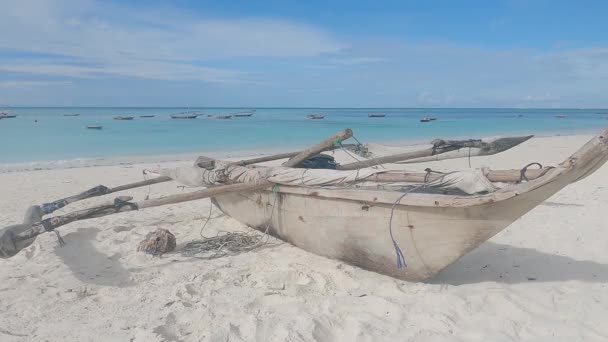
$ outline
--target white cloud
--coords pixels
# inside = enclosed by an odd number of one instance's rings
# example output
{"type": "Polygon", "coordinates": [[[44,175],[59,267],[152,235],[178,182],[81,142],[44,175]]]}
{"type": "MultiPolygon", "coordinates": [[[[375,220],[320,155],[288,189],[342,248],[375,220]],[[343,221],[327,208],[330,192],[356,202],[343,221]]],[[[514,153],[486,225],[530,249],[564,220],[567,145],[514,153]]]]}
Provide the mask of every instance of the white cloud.
{"type": "Polygon", "coordinates": [[[59,0],[35,1],[26,0],[0,3],[0,48],[29,52],[64,56],[81,63],[75,66],[55,57],[46,57],[39,63],[13,63],[9,65],[0,59],[0,68],[11,71],[82,77],[92,77],[98,74],[108,74],[170,80],[193,79],[215,82],[242,80],[245,73],[209,66],[210,61],[227,58],[253,57],[285,58],[317,56],[339,52],[345,45],[337,41],[326,32],[308,25],[269,18],[222,19],[198,18],[175,9],[169,9],[165,11],[136,9],[99,2],[59,0]]]}
{"type": "Polygon", "coordinates": [[[11,81],[0,81],[0,87],[11,88],[22,88],[39,87],[54,86],[64,84],[68,84],[72,82],[68,81],[32,81],[15,80],[11,81]]]}
{"type": "MultiPolygon", "coordinates": [[[[550,49],[493,48],[444,42],[392,40],[380,36],[355,39],[346,43],[336,38],[331,32],[306,24],[274,18],[219,18],[200,13],[193,14],[174,8],[136,8],[89,0],[22,0],[0,2],[0,48],[15,51],[0,57],[0,71],[15,79],[26,73],[28,82],[35,82],[32,75],[48,75],[54,78],[76,78],[70,93],[57,91],[51,99],[67,96],[96,100],[96,93],[114,91],[127,77],[148,87],[141,98],[159,93],[163,99],[179,98],[185,101],[213,101],[222,96],[226,99],[220,104],[235,105],[229,101],[259,101],[264,105],[347,106],[534,106],[605,106],[608,89],[608,48],[602,46],[579,48],[568,46],[550,49]],[[198,81],[197,87],[182,87],[155,81],[198,81]],[[111,82],[88,82],[89,79],[121,78],[111,82]],[[19,52],[35,52],[37,57],[20,57],[19,52]],[[208,97],[203,100],[199,86],[206,86],[208,97]],[[88,87],[80,87],[78,82],[87,83],[88,87]]],[[[4,94],[19,84],[5,80],[1,86],[4,94]]],[[[115,91],[116,99],[123,95],[131,100],[133,89],[129,92],[115,91]]],[[[23,91],[22,97],[29,101],[31,95],[23,91]]],[[[10,96],[20,96],[15,90],[10,96]]]]}
{"type": "Polygon", "coordinates": [[[334,58],[330,59],[330,63],[337,64],[347,66],[367,64],[381,63],[387,61],[385,58],[373,57],[345,57],[343,58],[334,58]]]}

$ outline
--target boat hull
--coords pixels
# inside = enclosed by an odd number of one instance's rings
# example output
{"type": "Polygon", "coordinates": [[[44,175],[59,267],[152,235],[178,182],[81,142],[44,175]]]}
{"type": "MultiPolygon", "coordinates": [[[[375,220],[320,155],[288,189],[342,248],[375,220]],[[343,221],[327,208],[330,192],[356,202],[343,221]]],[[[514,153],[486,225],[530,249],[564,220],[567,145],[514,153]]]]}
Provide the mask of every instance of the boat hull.
{"type": "MultiPolygon", "coordinates": [[[[275,201],[272,191],[252,194],[226,194],[215,198],[216,205],[226,214],[249,226],[264,232],[271,216],[269,233],[296,246],[313,253],[346,262],[359,267],[404,280],[419,281],[431,277],[506,227],[532,207],[518,205],[520,199],[478,206],[473,208],[433,208],[397,205],[393,211],[392,205],[384,203],[373,204],[365,201],[325,198],[279,192],[275,201]],[[404,255],[407,267],[398,269],[395,249],[389,230],[389,221],[395,241],[404,255]]],[[[541,203],[545,198],[533,198],[528,195],[525,202],[541,203]]]]}
{"type": "Polygon", "coordinates": [[[419,281],[428,279],[508,226],[513,222],[567,185],[589,175],[606,162],[608,158],[607,138],[599,136],[585,146],[576,154],[540,178],[486,195],[464,197],[363,190],[279,186],[277,191],[264,191],[252,193],[228,193],[214,197],[214,203],[226,214],[249,226],[264,232],[268,226],[270,234],[312,253],[339,260],[372,271],[408,281],[419,281]],[[395,244],[402,250],[407,267],[397,268],[395,244]]]}

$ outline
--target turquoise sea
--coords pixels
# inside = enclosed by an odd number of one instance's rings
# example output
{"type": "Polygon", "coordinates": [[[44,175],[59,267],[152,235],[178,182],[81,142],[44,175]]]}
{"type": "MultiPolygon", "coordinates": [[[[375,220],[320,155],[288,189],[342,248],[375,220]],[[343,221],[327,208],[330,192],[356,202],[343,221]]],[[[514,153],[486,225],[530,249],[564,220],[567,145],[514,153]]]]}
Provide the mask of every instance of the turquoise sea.
{"type": "Polygon", "coordinates": [[[207,118],[207,114],[223,114],[243,110],[242,108],[20,108],[7,108],[11,114],[17,114],[17,119],[0,119],[0,164],[50,160],[63,160],[81,158],[152,155],[163,155],[177,153],[255,150],[287,150],[313,143],[344,128],[352,128],[359,141],[392,143],[429,141],[434,138],[476,138],[512,134],[530,134],[545,135],[595,132],[608,125],[608,109],[461,109],[405,108],[401,109],[297,108],[258,108],[252,117],[217,120],[207,118]],[[202,112],[202,116],[194,120],[174,120],[168,115],[187,110],[202,112]],[[314,113],[325,114],[325,120],[307,120],[306,115],[314,113]],[[111,118],[118,115],[135,116],[134,121],[116,121],[111,118]],[[425,116],[437,117],[437,121],[426,123],[418,121],[425,116]],[[367,113],[385,113],[385,118],[368,118],[367,113]],[[87,130],[87,125],[103,125],[103,130],[87,130]],[[139,115],[155,115],[155,118],[140,118],[139,115]],[[67,117],[62,115],[79,113],[78,117],[67,117]],[[555,118],[563,114],[566,118],[555,118]]]}

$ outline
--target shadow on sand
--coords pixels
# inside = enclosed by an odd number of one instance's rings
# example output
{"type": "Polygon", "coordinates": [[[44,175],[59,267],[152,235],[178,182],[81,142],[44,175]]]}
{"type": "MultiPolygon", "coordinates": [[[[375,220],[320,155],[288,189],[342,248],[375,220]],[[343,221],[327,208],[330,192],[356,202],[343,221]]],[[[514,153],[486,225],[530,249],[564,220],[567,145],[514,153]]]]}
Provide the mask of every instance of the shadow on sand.
{"type": "Polygon", "coordinates": [[[96,228],[80,228],[75,232],[69,233],[63,236],[66,243],[64,247],[55,246],[55,252],[72,272],[76,278],[85,283],[107,286],[126,287],[133,285],[130,276],[130,272],[122,266],[119,260],[121,255],[117,253],[111,256],[101,253],[93,246],[92,242],[100,230],[96,228]]]}
{"type": "Polygon", "coordinates": [[[490,242],[486,242],[477,249],[462,258],[442,271],[434,277],[427,281],[427,283],[460,285],[484,282],[496,282],[510,284],[536,282],[573,281],[572,280],[587,282],[608,282],[608,265],[603,264],[592,261],[576,260],[569,257],[546,253],[533,249],[517,247],[490,242]]]}

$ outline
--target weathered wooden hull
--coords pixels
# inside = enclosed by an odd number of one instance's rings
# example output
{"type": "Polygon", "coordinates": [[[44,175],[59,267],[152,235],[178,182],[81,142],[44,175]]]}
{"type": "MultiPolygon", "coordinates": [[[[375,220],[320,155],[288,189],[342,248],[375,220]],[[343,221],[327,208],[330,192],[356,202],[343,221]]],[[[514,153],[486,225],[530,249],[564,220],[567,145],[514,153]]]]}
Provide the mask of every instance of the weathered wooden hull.
{"type": "Polygon", "coordinates": [[[276,192],[266,191],[251,193],[230,193],[214,197],[214,202],[226,214],[253,228],[264,231],[268,224],[270,233],[296,246],[313,253],[346,262],[359,267],[404,280],[419,281],[431,277],[508,226],[513,222],[567,185],[588,175],[605,163],[608,156],[607,140],[604,136],[597,137],[559,166],[540,178],[486,195],[463,197],[413,193],[404,195],[398,192],[282,186],[276,192]],[[392,222],[392,231],[395,241],[405,256],[407,267],[397,269],[395,248],[389,230],[389,222],[392,222]]]}

